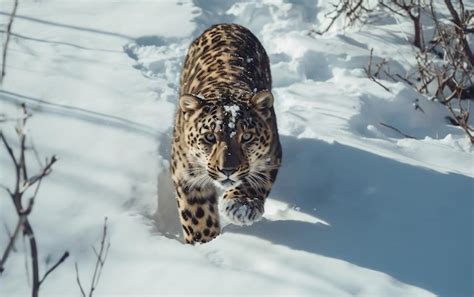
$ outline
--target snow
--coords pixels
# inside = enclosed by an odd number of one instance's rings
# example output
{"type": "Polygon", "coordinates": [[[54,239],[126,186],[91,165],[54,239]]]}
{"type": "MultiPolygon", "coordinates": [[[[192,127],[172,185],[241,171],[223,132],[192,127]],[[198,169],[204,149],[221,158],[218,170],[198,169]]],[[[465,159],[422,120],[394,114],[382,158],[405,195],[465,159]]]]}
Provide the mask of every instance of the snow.
{"type": "Polygon", "coordinates": [[[235,131],[235,127],[238,114],[240,107],[237,105],[231,105],[227,106],[228,105],[224,106],[224,110],[226,114],[227,117],[228,115],[228,127],[230,128],[231,134],[230,132],[230,137],[231,137],[235,136],[236,132],[235,131]]]}
{"type": "MultiPolygon", "coordinates": [[[[28,135],[43,158],[56,153],[59,159],[52,174],[43,182],[31,217],[39,247],[41,271],[46,271],[46,258],[57,259],[66,248],[72,255],[49,277],[40,290],[43,296],[78,296],[73,262],[78,262],[82,278],[88,283],[96,260],[91,246],[99,243],[104,216],[108,217],[111,248],[95,296],[147,296],[183,294],[354,296],[472,296],[474,282],[472,269],[474,165],[472,148],[461,129],[446,124],[443,119],[447,112],[441,105],[415,93],[406,84],[384,81],[390,93],[366,78],[362,68],[367,65],[370,49],[374,48],[374,62],[386,57],[392,71],[409,71],[415,64],[412,47],[405,41],[411,34],[410,22],[402,18],[374,20],[374,25],[343,33],[339,23],[324,36],[308,36],[309,29],[327,24],[324,15],[330,8],[329,2],[276,0],[238,2],[224,1],[85,1],[20,1],[8,54],[7,75],[0,91],[0,114],[10,119],[19,116],[19,104],[25,101],[33,116],[29,121],[28,135]],[[284,154],[283,164],[261,221],[246,227],[228,225],[217,239],[205,245],[187,246],[177,240],[179,229],[173,191],[168,173],[172,125],[177,102],[180,69],[189,43],[208,26],[220,22],[236,22],[250,28],[262,42],[271,60],[276,111],[284,154]],[[408,139],[380,123],[393,126],[418,139],[408,139]],[[416,98],[424,113],[413,107],[416,98]]],[[[0,279],[0,296],[30,296],[23,260],[28,249],[20,239],[0,279]]],[[[11,201],[0,191],[0,222],[12,230],[16,221],[11,201]]],[[[3,147],[0,151],[0,185],[11,185],[13,180],[11,163],[3,147]]],[[[0,123],[9,140],[15,141],[14,122],[0,123]]],[[[1,5],[0,23],[5,24],[11,5],[1,5]]],[[[8,233],[0,231],[0,251],[5,247],[8,233]]],[[[33,172],[37,165],[34,156],[29,155],[33,172]]]]}

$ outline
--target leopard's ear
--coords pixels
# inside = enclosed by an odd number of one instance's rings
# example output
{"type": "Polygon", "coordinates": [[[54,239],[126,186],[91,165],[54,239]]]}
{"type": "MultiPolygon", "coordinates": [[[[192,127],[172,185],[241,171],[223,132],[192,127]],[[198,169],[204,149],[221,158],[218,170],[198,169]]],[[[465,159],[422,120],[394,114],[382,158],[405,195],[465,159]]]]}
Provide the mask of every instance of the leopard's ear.
{"type": "Polygon", "coordinates": [[[179,103],[180,107],[183,112],[191,112],[196,110],[200,108],[202,104],[201,99],[200,99],[195,96],[187,94],[180,96],[180,98],[179,103]]]}
{"type": "Polygon", "coordinates": [[[267,109],[272,107],[274,102],[274,98],[272,94],[269,90],[262,90],[255,94],[251,100],[251,104],[258,109],[267,109]]]}

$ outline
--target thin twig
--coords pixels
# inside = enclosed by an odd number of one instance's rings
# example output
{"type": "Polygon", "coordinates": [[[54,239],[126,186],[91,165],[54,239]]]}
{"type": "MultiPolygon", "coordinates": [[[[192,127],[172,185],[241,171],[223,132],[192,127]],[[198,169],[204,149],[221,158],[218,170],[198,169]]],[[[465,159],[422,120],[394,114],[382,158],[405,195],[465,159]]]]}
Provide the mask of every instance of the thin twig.
{"type": "Polygon", "coordinates": [[[395,74],[395,76],[396,76],[408,84],[413,87],[414,85],[411,81],[405,78],[399,74],[395,74]]]}
{"type": "Polygon", "coordinates": [[[11,147],[8,143],[2,131],[0,129],[0,138],[1,138],[4,145],[7,150],[7,151],[15,166],[16,168],[18,165],[18,163],[11,147]]]}
{"type": "Polygon", "coordinates": [[[24,222],[25,216],[20,216],[14,231],[12,235],[11,235],[7,246],[0,261],[0,275],[4,270],[4,266],[8,257],[10,253],[14,247],[15,242],[18,235],[24,222]]]}
{"type": "Polygon", "coordinates": [[[334,9],[325,15],[330,19],[330,23],[326,27],[326,28],[320,31],[314,29],[310,30],[309,35],[314,33],[320,35],[321,35],[329,31],[329,30],[334,24],[336,20],[342,16],[346,19],[343,21],[348,23],[344,25],[344,28],[351,26],[358,21],[364,24],[366,20],[364,19],[367,13],[373,11],[363,4],[364,0],[340,0],[337,4],[333,4],[334,9]]]}
{"type": "Polygon", "coordinates": [[[2,62],[2,66],[0,78],[0,86],[2,83],[6,73],[6,68],[7,54],[11,33],[11,31],[14,19],[15,18],[19,0],[15,0],[13,9],[10,15],[10,18],[7,27],[6,34],[6,38],[3,49],[2,62]]]}
{"type": "Polygon", "coordinates": [[[472,145],[473,143],[474,145],[474,137],[471,133],[471,131],[474,131],[470,127],[468,123],[469,116],[469,112],[464,110],[462,106],[460,100],[461,102],[460,98],[458,98],[458,102],[460,110],[459,114],[456,114],[456,113],[453,109],[450,103],[446,105],[453,118],[458,125],[459,126],[464,130],[469,139],[472,145]]]}
{"type": "Polygon", "coordinates": [[[33,185],[40,180],[51,173],[51,168],[57,160],[56,156],[53,155],[51,159],[38,175],[34,176],[31,178],[26,182],[28,186],[29,187],[33,185]]]}
{"type": "Polygon", "coordinates": [[[368,68],[364,67],[363,68],[368,78],[376,83],[385,89],[386,91],[391,92],[391,90],[385,86],[376,79],[376,77],[380,71],[384,64],[384,59],[381,63],[377,64],[377,70],[375,76],[374,75],[373,73],[372,75],[372,68],[373,52],[373,48],[371,48],[368,63],[367,67],[368,68]]]}
{"type": "Polygon", "coordinates": [[[391,90],[376,79],[373,75],[369,74],[368,70],[364,67],[363,68],[368,76],[369,79],[373,81],[377,84],[383,88],[387,91],[391,93],[391,90]]]}
{"type": "Polygon", "coordinates": [[[404,133],[398,129],[390,125],[386,124],[382,122],[378,123],[383,126],[391,129],[397,132],[401,135],[407,138],[413,139],[417,139],[417,138],[404,133]]]}
{"type": "Polygon", "coordinates": [[[81,293],[83,297],[86,297],[86,295],[81,283],[79,274],[77,262],[75,264],[76,277],[76,281],[80,289],[81,293]]]}
{"type": "MultiPolygon", "coordinates": [[[[96,257],[95,267],[91,281],[90,288],[87,296],[92,297],[98,285],[102,272],[103,267],[107,258],[110,246],[110,242],[108,241],[107,230],[107,216],[104,220],[104,223],[102,235],[99,251],[97,251],[92,245],[92,249],[96,257]]],[[[76,280],[80,289],[82,296],[86,297],[86,293],[80,279],[77,262],[75,263],[76,273],[76,280]]]]}
{"type": "Polygon", "coordinates": [[[69,255],[69,253],[67,250],[62,256],[56,263],[55,265],[54,265],[47,271],[39,282],[39,286],[40,286],[49,274],[53,271],[61,264],[66,260],[69,255]]]}
{"type": "MultiPolygon", "coordinates": [[[[9,227],[5,221],[4,220],[3,224],[5,231],[7,234],[8,238],[11,238],[12,236],[12,234],[9,228],[9,227]]],[[[18,250],[16,248],[14,244],[12,247],[12,251],[15,252],[18,250]]],[[[1,259],[0,262],[1,264],[1,259]]]]}
{"type": "Polygon", "coordinates": [[[41,159],[34,143],[30,138],[31,147],[35,157],[38,163],[38,165],[42,168],[44,167],[43,163],[41,159]]]}
{"type": "Polygon", "coordinates": [[[105,251],[105,256],[107,255],[108,251],[110,245],[105,246],[105,242],[107,235],[107,218],[105,218],[104,221],[103,232],[101,241],[100,248],[98,255],[91,283],[91,287],[89,295],[89,297],[91,297],[97,286],[99,281],[103,265],[105,260],[101,259],[104,257],[104,253],[105,251]]]}

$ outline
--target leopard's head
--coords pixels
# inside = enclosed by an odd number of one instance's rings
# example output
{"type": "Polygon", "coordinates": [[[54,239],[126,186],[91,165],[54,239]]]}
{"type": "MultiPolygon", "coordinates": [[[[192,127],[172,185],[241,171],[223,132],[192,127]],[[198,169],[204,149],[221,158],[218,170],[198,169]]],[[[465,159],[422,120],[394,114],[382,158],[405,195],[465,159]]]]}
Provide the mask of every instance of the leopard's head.
{"type": "Polygon", "coordinates": [[[278,141],[278,135],[274,123],[273,108],[273,96],[268,90],[257,92],[248,103],[244,103],[232,100],[215,102],[202,100],[196,96],[184,95],[180,97],[180,106],[185,118],[183,130],[190,158],[190,167],[188,171],[190,182],[197,186],[203,186],[211,182],[224,189],[229,187],[238,185],[244,181],[257,187],[270,182],[267,170],[274,160],[269,155],[273,144],[278,141]]]}

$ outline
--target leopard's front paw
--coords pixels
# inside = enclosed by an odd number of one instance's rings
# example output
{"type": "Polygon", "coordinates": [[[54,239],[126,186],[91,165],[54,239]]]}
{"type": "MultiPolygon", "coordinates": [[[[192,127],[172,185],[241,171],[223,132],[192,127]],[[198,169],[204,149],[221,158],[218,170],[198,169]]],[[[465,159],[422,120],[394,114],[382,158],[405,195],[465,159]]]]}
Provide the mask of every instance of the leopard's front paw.
{"type": "Polygon", "coordinates": [[[260,220],[262,216],[264,211],[263,202],[258,199],[250,199],[230,198],[226,198],[219,202],[219,208],[221,213],[225,215],[233,224],[238,225],[250,225],[255,222],[260,220]]]}

